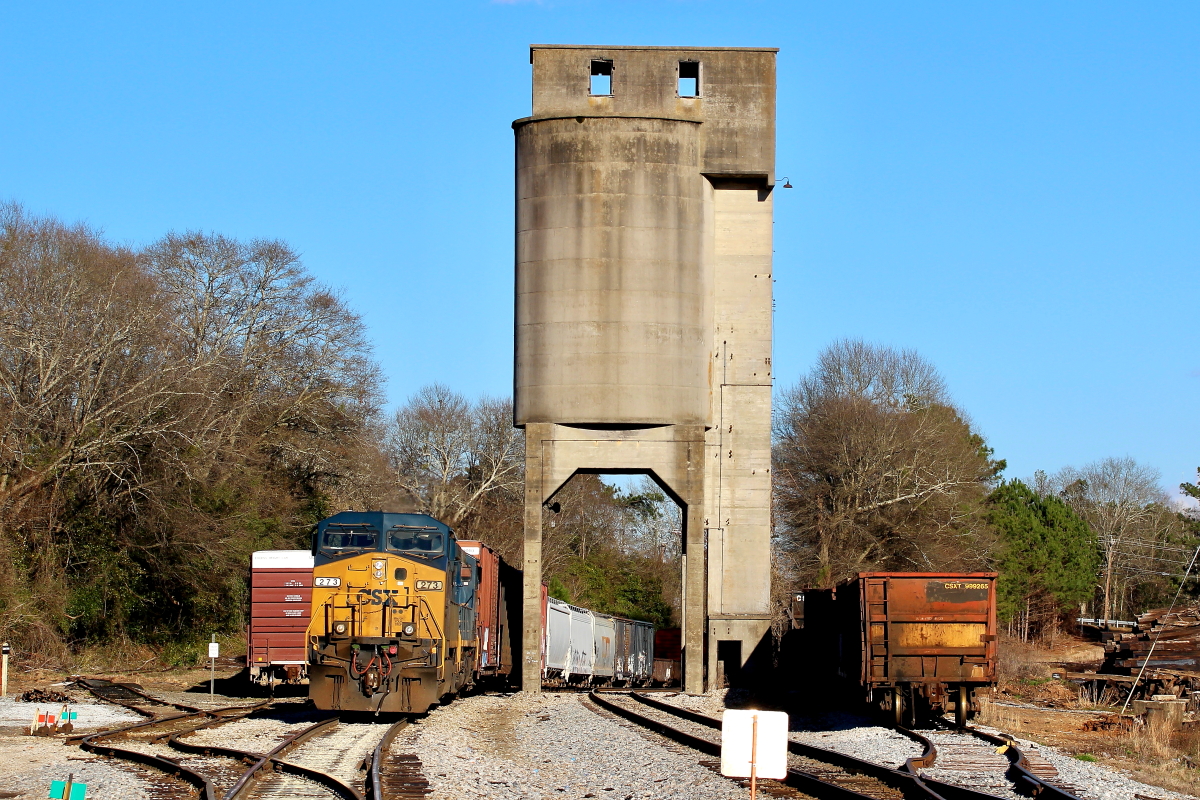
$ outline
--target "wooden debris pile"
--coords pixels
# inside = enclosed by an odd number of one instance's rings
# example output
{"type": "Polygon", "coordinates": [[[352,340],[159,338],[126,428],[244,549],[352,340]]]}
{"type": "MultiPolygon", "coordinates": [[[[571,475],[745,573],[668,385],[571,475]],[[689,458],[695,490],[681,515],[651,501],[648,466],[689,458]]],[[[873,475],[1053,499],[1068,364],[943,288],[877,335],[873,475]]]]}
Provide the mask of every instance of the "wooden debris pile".
{"type": "Polygon", "coordinates": [[[49,689],[44,690],[35,688],[25,691],[19,698],[21,702],[44,703],[65,703],[70,701],[70,698],[63,694],[49,689]]]}
{"type": "Polygon", "coordinates": [[[1126,732],[1132,730],[1135,718],[1128,716],[1123,717],[1119,714],[1105,714],[1097,718],[1086,720],[1083,724],[1083,730],[1093,732],[1126,732]]]}
{"type": "Polygon", "coordinates": [[[1147,669],[1156,669],[1179,673],[1200,673],[1200,603],[1168,613],[1166,608],[1153,610],[1139,616],[1137,629],[1105,644],[1106,657],[1102,672],[1122,674],[1136,674],[1148,657],[1147,669]]]}

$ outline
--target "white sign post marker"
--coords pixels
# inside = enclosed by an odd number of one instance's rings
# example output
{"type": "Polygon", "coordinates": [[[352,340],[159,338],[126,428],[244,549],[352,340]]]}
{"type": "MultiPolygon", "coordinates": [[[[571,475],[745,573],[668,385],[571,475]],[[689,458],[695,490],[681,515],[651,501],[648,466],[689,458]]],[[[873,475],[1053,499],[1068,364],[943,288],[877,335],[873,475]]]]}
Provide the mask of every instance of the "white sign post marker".
{"type": "Polygon", "coordinates": [[[215,660],[219,655],[219,644],[216,640],[216,635],[214,634],[211,641],[208,646],[208,653],[210,660],[210,699],[212,699],[215,693],[215,660]]]}
{"type": "Polygon", "coordinates": [[[749,777],[751,781],[751,799],[755,798],[757,778],[785,779],[787,772],[787,745],[788,717],[787,713],[755,710],[728,709],[722,714],[722,733],[721,773],[728,777],[749,777]]]}

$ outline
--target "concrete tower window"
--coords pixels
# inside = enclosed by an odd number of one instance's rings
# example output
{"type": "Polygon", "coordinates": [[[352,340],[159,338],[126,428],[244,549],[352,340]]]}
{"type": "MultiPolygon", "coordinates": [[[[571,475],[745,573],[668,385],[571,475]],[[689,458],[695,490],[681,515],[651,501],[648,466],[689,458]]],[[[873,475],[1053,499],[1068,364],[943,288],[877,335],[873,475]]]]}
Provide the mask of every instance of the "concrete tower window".
{"type": "Polygon", "coordinates": [[[613,62],[608,60],[592,60],[590,71],[590,95],[612,96],[612,84],[613,62]]]}
{"type": "Polygon", "coordinates": [[[693,61],[680,61],[679,65],[678,84],[678,96],[683,97],[700,97],[700,63],[693,61]]]}

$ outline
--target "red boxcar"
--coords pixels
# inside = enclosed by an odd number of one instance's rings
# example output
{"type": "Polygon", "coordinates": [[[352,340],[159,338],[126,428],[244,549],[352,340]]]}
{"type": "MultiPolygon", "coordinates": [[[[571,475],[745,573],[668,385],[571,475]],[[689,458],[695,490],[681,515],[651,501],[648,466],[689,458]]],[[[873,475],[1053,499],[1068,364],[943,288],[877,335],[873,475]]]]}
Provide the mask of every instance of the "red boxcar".
{"type": "Polygon", "coordinates": [[[307,654],[306,630],[311,616],[314,556],[307,550],[280,550],[253,552],[251,567],[251,610],[247,644],[247,660],[251,680],[266,684],[276,679],[296,683],[306,676],[307,654]]]}
{"type": "Polygon", "coordinates": [[[659,685],[674,685],[679,683],[682,677],[681,666],[681,629],[677,628],[655,630],[654,638],[654,655],[652,681],[659,685]]]}
{"type": "Polygon", "coordinates": [[[478,656],[478,673],[480,677],[507,676],[513,673],[514,636],[520,636],[520,619],[510,620],[509,612],[513,598],[519,607],[521,594],[520,573],[509,566],[489,547],[478,541],[460,540],[459,545],[463,550],[477,559],[479,572],[476,609],[480,652],[478,656]]]}

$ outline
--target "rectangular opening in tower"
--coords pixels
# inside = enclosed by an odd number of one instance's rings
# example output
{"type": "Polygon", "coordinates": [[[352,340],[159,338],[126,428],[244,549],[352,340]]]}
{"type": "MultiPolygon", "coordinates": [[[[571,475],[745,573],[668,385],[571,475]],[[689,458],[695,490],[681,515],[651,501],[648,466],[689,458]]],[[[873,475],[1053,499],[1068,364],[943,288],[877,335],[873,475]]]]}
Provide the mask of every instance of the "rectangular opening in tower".
{"type": "Polygon", "coordinates": [[[700,93],[700,63],[693,61],[679,61],[678,93],[679,97],[698,97],[700,93]]]}
{"type": "Polygon", "coordinates": [[[609,60],[592,60],[590,72],[590,95],[608,96],[612,95],[612,84],[613,62],[609,60]]]}

